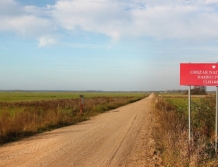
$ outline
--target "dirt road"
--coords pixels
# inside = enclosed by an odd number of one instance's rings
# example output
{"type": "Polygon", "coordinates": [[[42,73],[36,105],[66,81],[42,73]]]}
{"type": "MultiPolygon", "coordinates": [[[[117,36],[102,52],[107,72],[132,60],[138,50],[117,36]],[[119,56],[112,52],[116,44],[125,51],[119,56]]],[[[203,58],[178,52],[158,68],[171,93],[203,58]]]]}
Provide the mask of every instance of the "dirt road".
{"type": "Polygon", "coordinates": [[[130,104],[94,117],[90,120],[79,124],[62,128],[34,136],[21,141],[7,144],[0,147],[0,167],[77,167],[116,167],[120,166],[135,167],[154,166],[152,160],[154,150],[153,149],[153,143],[151,137],[153,120],[152,115],[152,101],[153,95],[150,95],[149,97],[135,103],[130,104]]]}

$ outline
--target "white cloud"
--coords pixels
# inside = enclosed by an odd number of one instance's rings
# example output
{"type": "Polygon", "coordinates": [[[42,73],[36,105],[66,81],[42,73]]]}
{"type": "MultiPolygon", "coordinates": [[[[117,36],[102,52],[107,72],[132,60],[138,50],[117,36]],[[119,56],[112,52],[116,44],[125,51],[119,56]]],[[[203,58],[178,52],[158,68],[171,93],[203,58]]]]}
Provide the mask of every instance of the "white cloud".
{"type": "MultiPolygon", "coordinates": [[[[218,0],[168,0],[164,1],[160,0],[119,0],[121,1],[113,0],[58,0],[55,5],[46,5],[45,7],[27,6],[21,6],[13,0],[0,1],[0,16],[1,22],[0,27],[0,31],[11,31],[24,36],[33,37],[40,40],[42,36],[52,36],[63,31],[74,31],[78,29],[81,29],[85,31],[103,34],[110,37],[113,41],[117,41],[123,37],[152,37],[160,39],[177,39],[194,40],[217,39],[218,35],[217,26],[218,28],[218,12],[214,4],[218,4],[218,0]]],[[[43,42],[39,42],[39,46],[44,46],[43,42]]]]}
{"type": "Polygon", "coordinates": [[[0,5],[0,18],[1,22],[0,27],[0,32],[3,31],[12,32],[21,36],[24,37],[38,38],[39,36],[46,35],[50,33],[53,33],[54,29],[54,26],[51,20],[47,15],[47,9],[34,7],[35,6],[21,6],[14,1],[12,0],[7,0],[3,2],[1,0],[0,5]]]}
{"type": "MultiPolygon", "coordinates": [[[[212,6],[204,5],[208,0],[204,1],[200,0],[169,0],[165,1],[155,0],[122,1],[113,1],[103,0],[99,1],[95,0],[88,1],[84,0],[76,0],[72,1],[66,0],[59,0],[53,9],[53,16],[63,29],[67,29],[73,31],[78,27],[86,31],[102,33],[111,37],[112,39],[117,40],[120,38],[128,36],[148,36],[162,39],[169,38],[194,40],[205,39],[214,39],[218,37],[218,33],[216,29],[218,26],[218,13],[212,6]]],[[[209,0],[214,2],[216,0],[209,0]]]]}
{"type": "Polygon", "coordinates": [[[109,36],[116,41],[119,37],[123,27],[123,23],[128,24],[128,21],[131,16],[129,12],[124,9],[119,3],[111,1],[104,0],[98,1],[93,0],[91,1],[81,0],[77,0],[71,1],[65,0],[63,1],[61,0],[57,2],[57,3],[54,7],[53,14],[55,20],[60,24],[63,29],[74,30],[78,27],[86,31],[101,33],[109,36]]]}
{"type": "Polygon", "coordinates": [[[205,0],[206,5],[207,4],[218,5],[218,0],[205,0]]]}
{"type": "Polygon", "coordinates": [[[218,14],[214,13],[207,8],[203,8],[199,6],[191,6],[187,5],[173,6],[169,5],[167,6],[160,6],[148,7],[144,9],[133,10],[134,20],[134,25],[137,29],[136,30],[139,35],[148,36],[153,36],[157,38],[167,38],[188,39],[193,39],[218,38],[218,33],[215,28],[218,27],[218,14]]]}
{"type": "Polygon", "coordinates": [[[20,10],[20,6],[13,0],[1,0],[0,3],[0,16],[7,16],[16,15],[20,13],[21,12],[20,10]]]}
{"type": "Polygon", "coordinates": [[[19,16],[7,18],[2,18],[1,21],[2,25],[0,26],[0,30],[11,31],[16,33],[25,37],[36,37],[39,35],[49,32],[50,28],[50,23],[45,19],[36,17],[36,16],[21,15],[19,16]]]}
{"type": "Polygon", "coordinates": [[[46,36],[48,37],[44,36],[42,37],[41,37],[37,40],[39,40],[39,47],[44,47],[49,45],[53,45],[58,41],[56,39],[52,37],[50,37],[46,36]]]}

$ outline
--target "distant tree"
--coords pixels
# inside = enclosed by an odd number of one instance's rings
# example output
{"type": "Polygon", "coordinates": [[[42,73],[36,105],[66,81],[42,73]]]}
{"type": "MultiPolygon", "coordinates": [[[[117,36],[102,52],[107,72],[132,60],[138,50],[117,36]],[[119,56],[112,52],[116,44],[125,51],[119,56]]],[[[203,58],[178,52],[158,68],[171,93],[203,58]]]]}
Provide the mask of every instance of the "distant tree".
{"type": "MultiPolygon", "coordinates": [[[[192,88],[191,91],[191,95],[207,95],[206,88],[206,86],[194,86],[193,90],[192,88]]],[[[185,94],[188,94],[188,91],[186,91],[185,94]]]]}

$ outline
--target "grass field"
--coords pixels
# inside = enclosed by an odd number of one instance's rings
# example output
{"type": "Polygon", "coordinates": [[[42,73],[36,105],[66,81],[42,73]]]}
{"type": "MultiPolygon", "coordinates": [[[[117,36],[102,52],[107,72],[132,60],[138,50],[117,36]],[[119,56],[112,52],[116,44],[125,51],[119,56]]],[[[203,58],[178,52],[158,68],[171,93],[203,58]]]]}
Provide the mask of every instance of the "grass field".
{"type": "MultiPolygon", "coordinates": [[[[188,105],[188,95],[174,94],[161,94],[162,99],[163,98],[168,102],[173,105],[177,107],[187,107],[188,105]]],[[[191,97],[191,101],[194,102],[199,102],[200,99],[205,97],[205,95],[192,95],[191,97]]]]}
{"type": "Polygon", "coordinates": [[[147,96],[149,94],[130,92],[0,92],[0,144],[19,139],[37,133],[73,124],[89,119],[90,117],[101,113],[139,100],[147,96]],[[83,112],[81,112],[81,101],[79,95],[84,95],[84,99],[83,112]]]}
{"type": "Polygon", "coordinates": [[[31,101],[46,100],[59,99],[78,98],[79,98],[79,95],[83,94],[85,98],[96,97],[117,97],[126,96],[141,97],[147,94],[140,92],[141,93],[135,92],[0,92],[0,102],[12,102],[31,101]]]}

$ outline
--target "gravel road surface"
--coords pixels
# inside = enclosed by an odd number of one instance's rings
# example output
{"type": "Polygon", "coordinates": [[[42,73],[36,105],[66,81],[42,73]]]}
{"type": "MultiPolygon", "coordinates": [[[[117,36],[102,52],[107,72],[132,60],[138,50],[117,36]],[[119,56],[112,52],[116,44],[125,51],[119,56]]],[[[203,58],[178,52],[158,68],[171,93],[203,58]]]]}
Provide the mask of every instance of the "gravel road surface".
{"type": "Polygon", "coordinates": [[[154,95],[152,93],[149,97],[134,103],[115,109],[94,117],[87,121],[75,125],[62,128],[24,139],[20,141],[7,144],[0,147],[0,167],[121,167],[147,167],[154,166],[153,158],[154,148],[154,144],[151,136],[152,132],[153,119],[152,114],[152,100],[154,95]]]}

